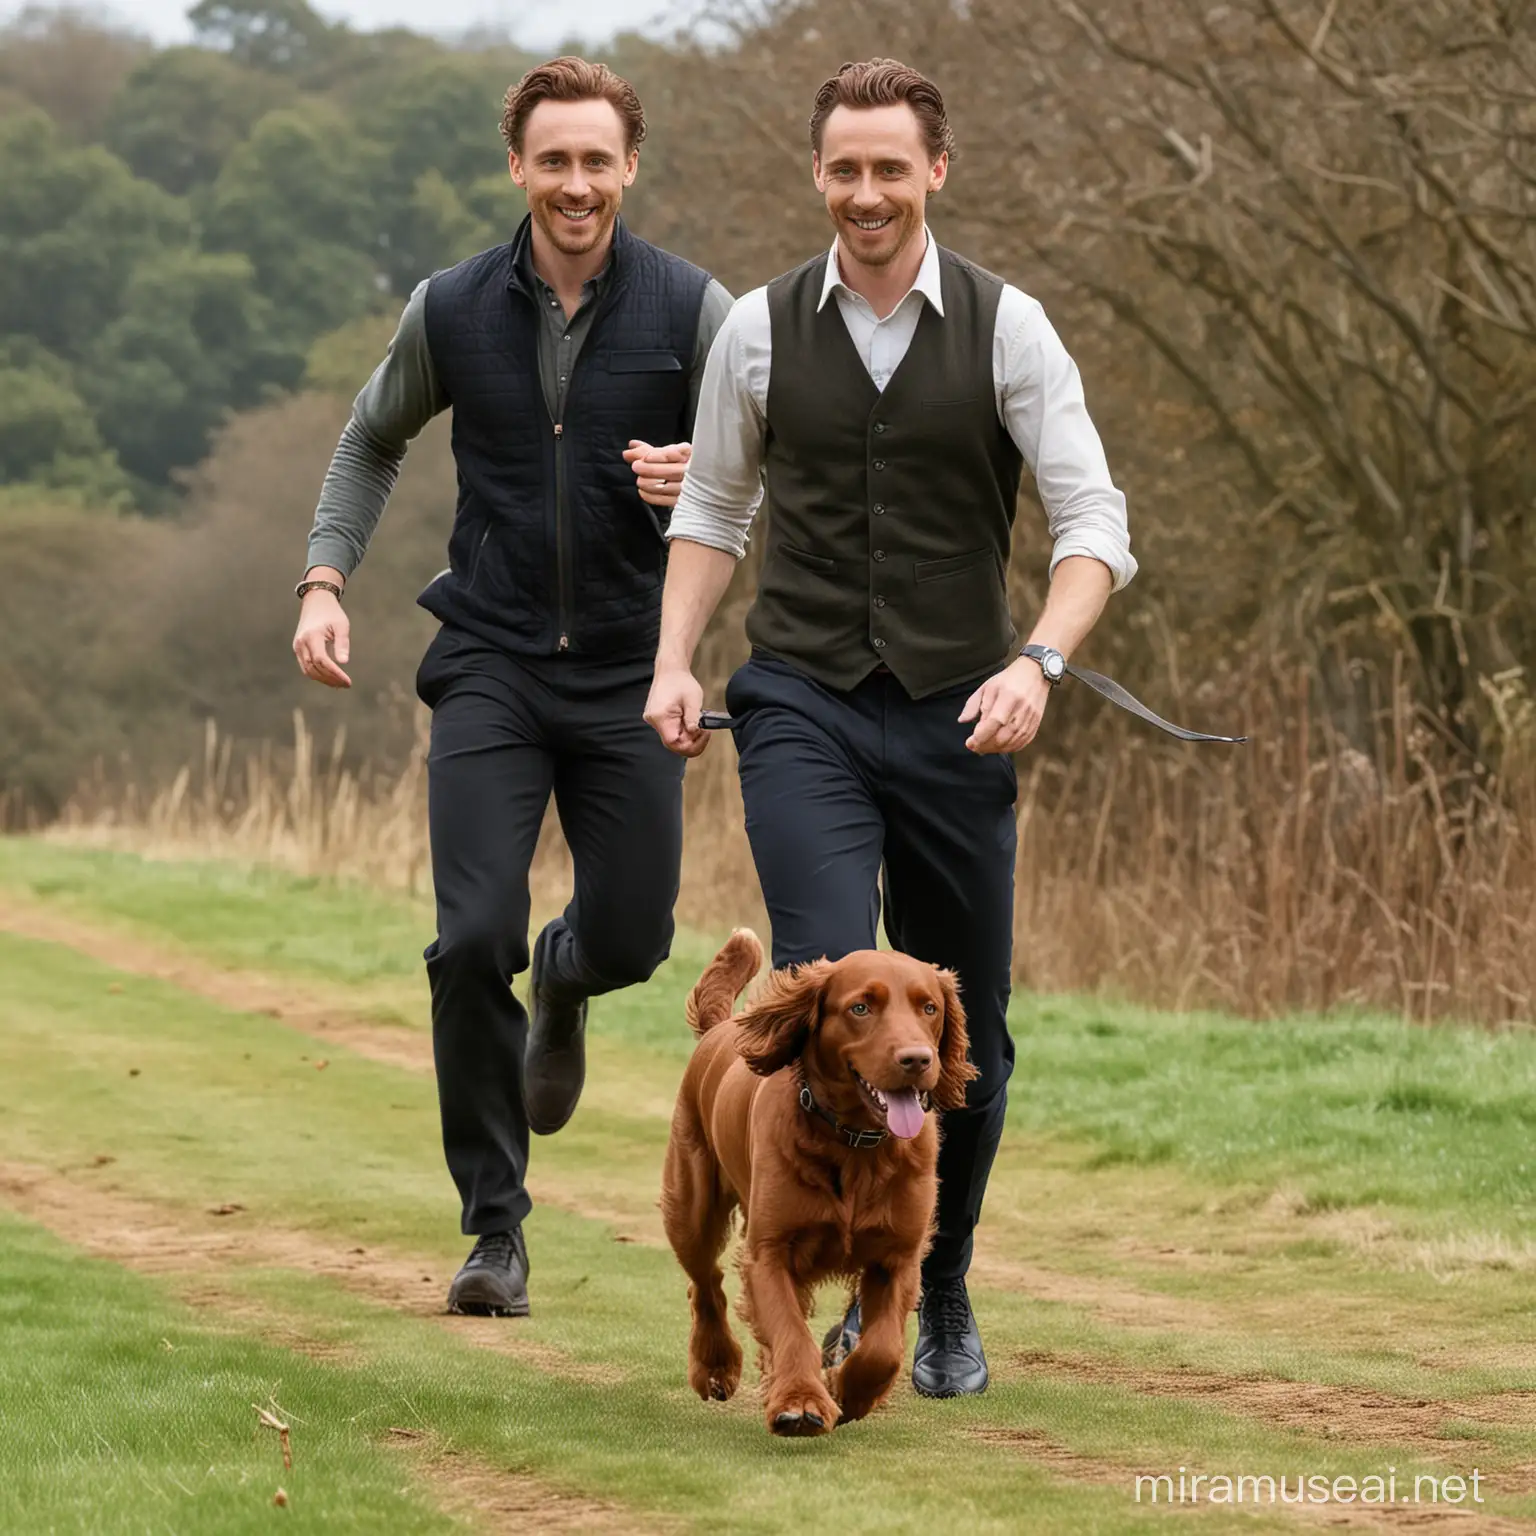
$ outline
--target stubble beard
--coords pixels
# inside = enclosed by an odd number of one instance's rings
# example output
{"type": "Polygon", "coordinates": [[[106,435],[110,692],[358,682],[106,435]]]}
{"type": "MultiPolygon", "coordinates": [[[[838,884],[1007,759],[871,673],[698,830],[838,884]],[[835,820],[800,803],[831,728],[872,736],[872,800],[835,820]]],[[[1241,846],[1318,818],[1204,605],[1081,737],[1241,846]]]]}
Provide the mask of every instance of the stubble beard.
{"type": "MultiPolygon", "coordinates": [[[[921,228],[921,220],[905,209],[899,209],[893,216],[892,224],[886,232],[890,242],[868,252],[850,241],[845,242],[849,251],[862,265],[872,268],[886,268],[898,259],[921,228]]],[[[839,226],[845,221],[851,223],[853,215],[842,215],[839,226]]],[[[855,227],[855,237],[863,233],[855,227]]]]}
{"type": "Polygon", "coordinates": [[[565,256],[579,256],[588,253],[607,239],[612,230],[618,211],[617,203],[605,201],[596,206],[588,219],[579,224],[573,224],[559,212],[559,199],[542,199],[533,206],[534,216],[551,244],[565,256]]]}

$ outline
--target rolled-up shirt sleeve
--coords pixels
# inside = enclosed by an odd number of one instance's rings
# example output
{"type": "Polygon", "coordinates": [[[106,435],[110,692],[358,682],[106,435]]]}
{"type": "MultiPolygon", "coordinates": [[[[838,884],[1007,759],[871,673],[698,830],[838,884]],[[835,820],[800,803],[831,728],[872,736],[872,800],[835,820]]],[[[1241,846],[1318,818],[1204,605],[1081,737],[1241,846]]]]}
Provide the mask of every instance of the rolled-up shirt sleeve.
{"type": "Polygon", "coordinates": [[[994,341],[994,374],[997,381],[999,414],[1033,474],[1052,538],[1051,571],[1066,557],[1081,554],[1098,560],[1110,570],[1116,591],[1130,581],[1138,569],[1130,548],[1125,498],[1113,483],[1100,437],[1088,413],[1079,370],[1038,302],[1009,284],[1000,298],[994,341]]]}
{"type": "Polygon", "coordinates": [[[691,454],[683,487],[668,524],[667,537],[702,544],[741,558],[745,553],[749,531],[763,496],[762,471],[766,437],[766,407],[771,339],[765,288],[747,293],[731,308],[711,347],[699,392],[691,454]]]}

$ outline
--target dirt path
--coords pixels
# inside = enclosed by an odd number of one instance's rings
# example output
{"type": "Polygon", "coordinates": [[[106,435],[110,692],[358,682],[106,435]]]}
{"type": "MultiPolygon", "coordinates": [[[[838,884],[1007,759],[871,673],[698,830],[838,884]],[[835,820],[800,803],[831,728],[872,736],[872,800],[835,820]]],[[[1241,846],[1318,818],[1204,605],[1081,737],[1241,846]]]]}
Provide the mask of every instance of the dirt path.
{"type": "MultiPolygon", "coordinates": [[[[198,1215],[152,1204],[33,1165],[0,1161],[0,1202],[91,1254],[165,1281],[182,1300],[238,1326],[256,1330],[270,1342],[320,1360],[345,1358],[347,1350],[306,1332],[296,1319],[258,1303],[230,1283],[234,1271],[269,1265],[327,1277],[359,1294],[432,1321],[449,1334],[552,1375],[590,1385],[613,1385],[627,1378],[619,1368],[576,1360],[560,1348],[521,1336],[507,1320],[451,1317],[441,1311],[447,1278],[430,1263],[370,1249],[329,1245],[313,1233],[254,1226],[237,1209],[198,1215]]],[[[496,1467],[414,1428],[391,1428],[387,1442],[398,1449],[439,1506],[488,1531],[503,1531],[514,1517],[532,1529],[552,1532],[663,1533],[670,1525],[630,1509],[550,1486],[525,1472],[496,1467]]]]}
{"type": "MultiPolygon", "coordinates": [[[[1318,1438],[1365,1444],[1403,1445],[1436,1459],[1445,1455],[1448,1423],[1457,1420],[1507,1428],[1536,1429],[1536,1391],[1514,1390],[1463,1399],[1414,1399],[1355,1387],[1292,1380],[1258,1374],[1236,1376],[1194,1369],[1158,1371],[1095,1357],[1029,1351],[1014,1356],[1014,1363],[1026,1371],[1087,1383],[1117,1385],[1142,1394],[1195,1399],[1236,1415],[1298,1430],[1318,1438]]],[[[1455,1442],[1473,1449],[1488,1443],[1457,1432],[1455,1442]]]]}
{"type": "Polygon", "coordinates": [[[586,1384],[611,1385],[627,1379],[620,1368],[576,1360],[555,1346],[529,1339],[507,1320],[447,1316],[442,1307],[450,1277],[438,1264],[375,1248],[328,1243],[316,1233],[259,1225],[238,1208],[218,1207],[200,1214],[142,1201],[110,1186],[34,1165],[0,1161],[0,1202],[85,1251],[146,1274],[182,1279],[184,1297],[196,1301],[224,1294],[208,1284],[210,1277],[256,1266],[288,1269],[332,1279],[350,1290],[408,1314],[429,1319],[453,1335],[546,1372],[586,1384]]]}
{"type": "Polygon", "coordinates": [[[223,967],[189,953],[154,944],[33,903],[19,902],[11,895],[0,895],[0,931],[19,937],[62,944],[106,966],[134,975],[155,978],[233,1011],[265,1014],[319,1039],[344,1046],[375,1062],[419,1072],[433,1071],[431,1040],[426,1031],[362,1020],[349,1013],[346,991],[323,981],[274,977],[263,973],[223,967]]]}

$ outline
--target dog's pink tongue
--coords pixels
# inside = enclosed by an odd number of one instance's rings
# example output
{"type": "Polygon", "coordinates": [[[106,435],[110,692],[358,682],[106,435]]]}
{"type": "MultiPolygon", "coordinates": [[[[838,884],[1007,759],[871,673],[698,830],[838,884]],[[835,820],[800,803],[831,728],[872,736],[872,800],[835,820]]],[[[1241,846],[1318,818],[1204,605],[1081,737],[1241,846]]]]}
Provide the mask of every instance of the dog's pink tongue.
{"type": "Polygon", "coordinates": [[[899,1092],[886,1093],[887,1111],[887,1123],[891,1134],[901,1139],[911,1139],[921,1132],[924,1120],[924,1112],[916,1090],[907,1089],[899,1092]]]}

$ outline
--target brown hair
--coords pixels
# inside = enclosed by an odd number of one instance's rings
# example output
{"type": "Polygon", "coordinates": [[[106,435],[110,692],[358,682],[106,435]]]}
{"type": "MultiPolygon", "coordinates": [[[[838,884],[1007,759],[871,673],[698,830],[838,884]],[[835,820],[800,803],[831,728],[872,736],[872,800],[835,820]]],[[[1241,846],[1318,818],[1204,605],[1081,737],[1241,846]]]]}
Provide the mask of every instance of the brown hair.
{"type": "Polygon", "coordinates": [[[819,155],[825,122],[836,107],[869,108],[906,103],[917,118],[929,158],[936,161],[941,153],[954,154],[954,140],[939,87],[916,70],[894,59],[879,58],[845,64],[819,88],[810,120],[811,147],[819,155]]]}
{"type": "Polygon", "coordinates": [[[604,65],[573,56],[562,56],[531,69],[505,93],[500,133],[510,149],[521,154],[526,121],[535,107],[545,100],[574,101],[601,99],[610,103],[618,113],[626,133],[626,152],[635,150],[646,137],[646,121],[641,101],[631,84],[604,65]]]}

